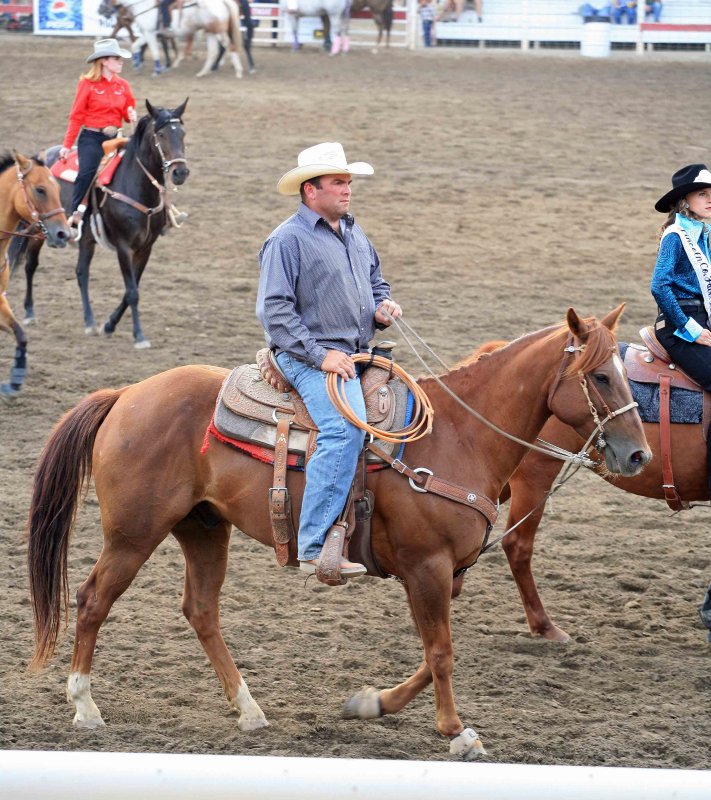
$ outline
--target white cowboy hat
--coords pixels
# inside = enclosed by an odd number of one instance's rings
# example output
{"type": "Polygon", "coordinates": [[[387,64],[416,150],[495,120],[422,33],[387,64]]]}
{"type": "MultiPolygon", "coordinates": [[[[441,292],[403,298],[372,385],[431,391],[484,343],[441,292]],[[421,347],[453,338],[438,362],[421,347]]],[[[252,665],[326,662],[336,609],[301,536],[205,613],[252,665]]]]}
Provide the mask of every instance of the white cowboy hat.
{"type": "Polygon", "coordinates": [[[94,52],[85,60],[89,63],[100,58],[113,57],[131,58],[131,52],[120,48],[117,40],[113,38],[105,38],[94,42],[94,52]]]}
{"type": "Polygon", "coordinates": [[[299,194],[301,184],[309,179],[324,175],[342,174],[363,175],[372,175],[375,171],[369,163],[360,162],[347,163],[345,154],[342,145],[336,142],[325,142],[306,149],[299,154],[297,162],[298,166],[282,176],[277,185],[278,192],[284,195],[294,195],[299,194]]]}

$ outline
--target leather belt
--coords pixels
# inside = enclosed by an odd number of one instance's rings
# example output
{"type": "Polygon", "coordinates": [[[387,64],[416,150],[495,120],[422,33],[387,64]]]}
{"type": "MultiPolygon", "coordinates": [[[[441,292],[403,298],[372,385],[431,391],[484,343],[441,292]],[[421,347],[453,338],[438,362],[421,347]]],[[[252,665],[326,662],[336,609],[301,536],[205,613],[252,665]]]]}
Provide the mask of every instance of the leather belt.
{"type": "Polygon", "coordinates": [[[107,126],[100,128],[84,126],[84,130],[91,132],[99,133],[104,135],[110,138],[115,138],[120,134],[120,129],[116,126],[107,126]]]}

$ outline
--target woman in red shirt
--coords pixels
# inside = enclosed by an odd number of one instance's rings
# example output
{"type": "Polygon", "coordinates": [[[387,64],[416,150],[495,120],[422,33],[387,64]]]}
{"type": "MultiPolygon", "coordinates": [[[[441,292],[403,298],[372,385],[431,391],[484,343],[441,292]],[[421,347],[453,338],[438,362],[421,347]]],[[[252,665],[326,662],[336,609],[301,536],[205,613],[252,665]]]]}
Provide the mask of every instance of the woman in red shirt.
{"type": "Polygon", "coordinates": [[[131,53],[121,48],[115,38],[96,41],[94,51],[87,60],[91,67],[79,80],[74,101],[69,116],[69,122],[59,157],[65,160],[79,133],[77,146],[79,169],[73,190],[70,225],[78,225],[86,208],[82,203],[103,155],[102,145],[104,141],[117,135],[123,120],[132,123],[136,122],[135,100],[128,82],[120,77],[123,66],[123,59],[131,57],[131,53]]]}

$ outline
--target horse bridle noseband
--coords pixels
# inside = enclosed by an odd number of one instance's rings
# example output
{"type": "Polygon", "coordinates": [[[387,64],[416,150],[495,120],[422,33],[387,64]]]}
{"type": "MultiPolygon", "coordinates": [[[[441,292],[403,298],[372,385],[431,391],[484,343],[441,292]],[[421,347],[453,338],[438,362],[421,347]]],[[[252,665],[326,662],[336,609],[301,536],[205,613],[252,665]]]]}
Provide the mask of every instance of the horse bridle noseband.
{"type": "Polygon", "coordinates": [[[64,213],[64,207],[60,207],[44,213],[40,213],[30,197],[25,184],[24,179],[30,172],[35,165],[31,160],[29,169],[23,173],[18,164],[16,167],[17,179],[19,183],[32,221],[27,231],[8,231],[0,230],[0,233],[5,234],[0,238],[4,239],[16,236],[21,236],[27,238],[41,239],[48,236],[49,232],[44,222],[51,217],[64,213]],[[31,230],[38,227],[42,233],[35,233],[31,230]]]}
{"type": "MultiPolygon", "coordinates": [[[[589,385],[584,372],[578,371],[578,380],[587,401],[589,410],[595,426],[580,452],[586,452],[593,440],[597,436],[594,446],[600,453],[607,445],[604,433],[604,426],[613,419],[639,406],[635,400],[620,408],[613,411],[608,406],[597,387],[593,384],[589,385]],[[601,407],[605,417],[601,420],[596,406],[591,397],[591,391],[601,407]]],[[[586,347],[585,343],[576,344],[574,336],[570,334],[568,342],[564,348],[564,352],[572,355],[576,359],[583,353],[586,347]]],[[[560,383],[564,370],[565,359],[564,357],[556,379],[549,390],[548,402],[549,408],[553,397],[560,383]]],[[[611,348],[615,352],[617,348],[614,344],[611,348]]]]}

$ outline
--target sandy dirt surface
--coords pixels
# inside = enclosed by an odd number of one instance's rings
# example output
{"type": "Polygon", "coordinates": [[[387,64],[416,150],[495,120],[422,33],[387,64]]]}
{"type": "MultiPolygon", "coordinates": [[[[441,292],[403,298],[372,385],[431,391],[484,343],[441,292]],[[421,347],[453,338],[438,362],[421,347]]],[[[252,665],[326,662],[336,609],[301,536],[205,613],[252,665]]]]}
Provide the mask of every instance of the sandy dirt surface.
{"type": "MultiPolygon", "coordinates": [[[[582,313],[600,315],[627,300],[620,338],[629,340],[656,314],[648,289],[660,217],[652,209],[678,166],[708,160],[711,111],[688,91],[708,67],[697,56],[584,60],[573,54],[355,52],[334,60],[317,51],[257,50],[258,74],[238,83],[227,69],[198,82],[196,61],[158,79],[127,73],[137,96],[170,107],[190,96],[185,119],[191,176],[176,199],[191,215],[188,224],[158,241],[141,285],[142,321],[153,348],[135,351],[127,318],[112,339],[84,335],[72,250],[44,251],[36,289],[37,325],[30,328],[29,374],[20,400],[0,408],[0,608],[0,748],[261,754],[420,759],[448,759],[448,746],[434,728],[432,691],[426,691],[400,714],[367,723],[341,720],[341,702],[361,685],[393,686],[412,673],[422,657],[399,583],[368,578],[333,591],[277,567],[272,553],[235,531],[221,609],[226,640],[272,726],[257,733],[241,733],[198,641],[180,611],[183,557],[172,537],[160,547],[113,610],[101,633],[93,671],[93,695],[108,725],[99,731],[75,730],[65,696],[75,617],[48,670],[28,675],[33,633],[22,537],[36,459],[55,420],[93,389],[130,383],[182,363],[209,363],[228,367],[251,360],[262,339],[254,314],[258,274],[256,256],[263,239],[296,205],[275,192],[277,178],[296,163],[297,151],[318,141],[341,140],[350,159],[371,161],[377,174],[356,184],[352,211],[373,240],[408,321],[450,363],[486,340],[513,337],[558,321],[571,303],[582,313]]],[[[703,509],[672,517],[662,504],[626,495],[586,473],[558,494],[542,525],[534,564],[545,603],[573,642],[559,646],[531,638],[504,555],[494,550],[470,572],[452,613],[457,661],[454,682],[460,713],[482,735],[491,761],[687,768],[709,767],[711,651],[695,612],[711,575],[709,517],[703,509]]],[[[58,143],[90,42],[0,34],[0,62],[14,77],[0,88],[0,148],[29,152],[58,143]]],[[[102,548],[97,501],[91,492],[78,520],[70,550],[70,593],[84,580],[102,548]]],[[[114,256],[98,251],[91,269],[96,319],[104,320],[123,292],[114,256]]],[[[21,271],[10,281],[9,300],[21,314],[24,280],[21,271]]],[[[5,381],[14,349],[8,336],[0,339],[0,375],[5,381]]],[[[397,360],[417,373],[417,365],[401,342],[397,360]]]]}

